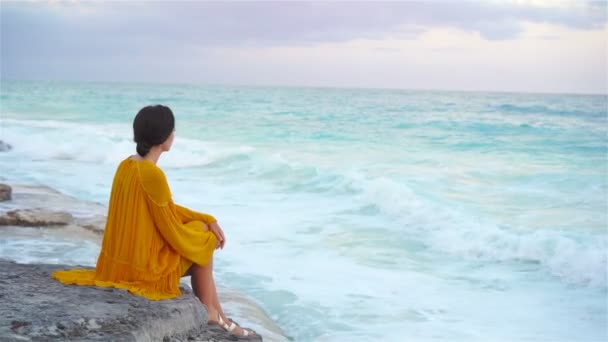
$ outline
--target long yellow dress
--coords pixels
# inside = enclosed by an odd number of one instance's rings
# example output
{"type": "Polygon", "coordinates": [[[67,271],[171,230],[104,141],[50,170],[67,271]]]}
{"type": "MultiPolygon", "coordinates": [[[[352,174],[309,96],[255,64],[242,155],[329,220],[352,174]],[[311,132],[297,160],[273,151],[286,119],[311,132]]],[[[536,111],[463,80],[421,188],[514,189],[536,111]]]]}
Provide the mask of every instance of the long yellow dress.
{"type": "Polygon", "coordinates": [[[114,177],[104,235],[101,250],[94,270],[75,269],[53,272],[52,277],[66,284],[72,284],[120,288],[152,300],[168,299],[180,296],[179,280],[192,264],[205,265],[210,262],[217,243],[215,235],[204,226],[216,221],[213,216],[190,210],[174,203],[164,172],[152,162],[145,160],[136,161],[129,157],[121,162],[114,177]]]}

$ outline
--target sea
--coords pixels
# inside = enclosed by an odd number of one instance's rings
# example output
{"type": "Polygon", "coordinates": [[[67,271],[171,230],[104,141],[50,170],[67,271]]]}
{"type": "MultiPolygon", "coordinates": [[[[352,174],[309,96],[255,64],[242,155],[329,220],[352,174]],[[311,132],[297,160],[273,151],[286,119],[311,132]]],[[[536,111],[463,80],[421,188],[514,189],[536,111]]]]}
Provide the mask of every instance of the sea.
{"type": "MultiPolygon", "coordinates": [[[[379,89],[116,83],[2,80],[0,87],[0,139],[13,148],[0,154],[0,180],[6,183],[48,186],[69,196],[107,206],[114,172],[121,161],[135,153],[131,121],[142,106],[159,103],[170,107],[176,116],[176,137],[171,151],[163,154],[158,163],[167,176],[175,202],[215,216],[226,234],[226,247],[215,255],[215,273],[217,284],[238,291],[257,303],[293,341],[604,341],[608,339],[607,231],[608,219],[608,96],[602,95],[535,94],[379,89]]],[[[101,246],[72,239],[30,236],[0,239],[0,256],[19,261],[94,265],[101,246]]]]}

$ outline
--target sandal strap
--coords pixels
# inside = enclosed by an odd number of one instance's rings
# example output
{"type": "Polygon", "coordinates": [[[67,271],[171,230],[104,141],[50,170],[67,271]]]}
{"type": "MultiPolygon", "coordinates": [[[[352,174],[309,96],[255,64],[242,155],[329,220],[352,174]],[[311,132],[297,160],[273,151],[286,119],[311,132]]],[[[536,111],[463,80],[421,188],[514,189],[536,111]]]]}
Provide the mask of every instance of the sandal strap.
{"type": "Polygon", "coordinates": [[[218,315],[219,320],[218,321],[219,323],[225,330],[230,331],[232,331],[228,328],[230,328],[226,322],[222,319],[221,315],[218,315]]]}
{"type": "MultiPolygon", "coordinates": [[[[231,324],[229,325],[222,319],[220,314],[218,323],[228,331],[228,332],[233,333],[233,332],[236,328],[240,326],[233,321],[231,319],[231,324]]],[[[251,335],[256,335],[258,334],[254,331],[249,332],[249,329],[245,328],[241,328],[242,332],[242,337],[248,337],[251,335]]]]}

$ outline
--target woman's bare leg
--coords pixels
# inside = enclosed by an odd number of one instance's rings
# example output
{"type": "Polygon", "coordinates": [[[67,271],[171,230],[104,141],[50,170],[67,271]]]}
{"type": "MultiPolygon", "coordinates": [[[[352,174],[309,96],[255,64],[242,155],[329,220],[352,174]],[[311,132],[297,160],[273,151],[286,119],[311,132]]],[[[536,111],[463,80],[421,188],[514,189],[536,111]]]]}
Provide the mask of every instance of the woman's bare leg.
{"type": "Polygon", "coordinates": [[[212,279],[211,285],[213,288],[213,290],[212,290],[215,295],[213,297],[213,304],[221,315],[224,320],[227,321],[227,317],[223,311],[219,302],[219,298],[218,297],[214,279],[212,279]]]}
{"type": "MultiPolygon", "coordinates": [[[[210,320],[219,321],[219,316],[226,322],[230,322],[224,313],[218,298],[212,270],[213,266],[212,259],[207,265],[203,266],[193,264],[188,273],[191,277],[191,282],[193,290],[197,298],[207,307],[210,320]]],[[[243,334],[242,328],[237,327],[233,332],[239,335],[243,334]]]]}
{"type": "Polygon", "coordinates": [[[213,276],[213,260],[211,260],[208,265],[202,267],[194,263],[188,273],[191,275],[191,283],[195,296],[209,308],[215,309],[222,317],[226,321],[226,317],[220,304],[213,276]],[[208,294],[209,298],[200,297],[203,293],[208,294]],[[194,276],[194,271],[197,272],[199,276],[194,276]],[[195,271],[195,267],[201,269],[195,271]]]}

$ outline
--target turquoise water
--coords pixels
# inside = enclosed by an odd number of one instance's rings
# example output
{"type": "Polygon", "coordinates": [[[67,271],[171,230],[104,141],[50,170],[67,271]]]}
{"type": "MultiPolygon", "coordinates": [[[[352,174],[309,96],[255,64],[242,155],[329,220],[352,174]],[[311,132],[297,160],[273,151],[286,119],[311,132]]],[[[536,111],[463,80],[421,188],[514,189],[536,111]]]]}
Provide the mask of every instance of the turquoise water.
{"type": "MultiPolygon", "coordinates": [[[[228,235],[227,248],[217,254],[217,280],[224,285],[241,290],[257,301],[289,335],[301,341],[384,340],[607,340],[607,225],[608,181],[606,96],[556,95],[313,88],[240,87],[3,81],[1,87],[1,115],[0,138],[15,147],[9,153],[0,153],[1,177],[11,182],[44,184],[86,200],[107,203],[113,172],[120,161],[133,153],[131,121],[142,105],[160,103],[172,107],[177,121],[175,144],[158,162],[168,176],[175,202],[215,215],[228,235]]],[[[54,256],[68,262],[76,257],[72,254],[54,256]]]]}

